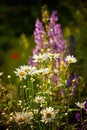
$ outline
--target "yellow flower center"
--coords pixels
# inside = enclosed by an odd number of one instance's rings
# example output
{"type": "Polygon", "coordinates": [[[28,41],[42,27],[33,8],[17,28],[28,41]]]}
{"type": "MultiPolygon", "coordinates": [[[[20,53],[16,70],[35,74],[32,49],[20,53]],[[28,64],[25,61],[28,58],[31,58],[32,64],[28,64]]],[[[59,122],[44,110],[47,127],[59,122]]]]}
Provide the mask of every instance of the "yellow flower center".
{"type": "Polygon", "coordinates": [[[54,54],[50,54],[51,57],[54,57],[54,54]]]}
{"type": "Polygon", "coordinates": [[[38,99],[38,102],[41,102],[41,99],[38,99]]]}
{"type": "Polygon", "coordinates": [[[67,62],[72,63],[72,59],[68,59],[70,60],[67,62]]]}
{"type": "Polygon", "coordinates": [[[42,58],[40,57],[39,56],[38,61],[42,61],[42,58]]]}
{"type": "Polygon", "coordinates": [[[20,74],[20,76],[24,76],[25,74],[25,73],[21,71],[20,74]]]}
{"type": "Polygon", "coordinates": [[[51,113],[46,113],[46,117],[49,118],[51,118],[51,113]]]}
{"type": "Polygon", "coordinates": [[[25,72],[29,72],[30,71],[27,67],[25,70],[25,72]]]}
{"type": "Polygon", "coordinates": [[[25,120],[25,118],[24,117],[20,117],[18,120],[18,122],[24,122],[25,120]]]}

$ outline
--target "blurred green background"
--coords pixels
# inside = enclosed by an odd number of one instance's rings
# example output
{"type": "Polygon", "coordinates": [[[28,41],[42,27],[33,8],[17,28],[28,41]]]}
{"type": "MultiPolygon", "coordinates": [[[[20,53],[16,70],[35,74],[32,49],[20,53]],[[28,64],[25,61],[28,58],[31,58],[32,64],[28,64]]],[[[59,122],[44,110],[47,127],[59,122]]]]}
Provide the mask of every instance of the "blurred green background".
{"type": "Polygon", "coordinates": [[[61,23],[63,31],[63,35],[66,40],[68,45],[70,41],[69,42],[70,35],[73,35],[75,41],[76,49],[75,54],[78,60],[78,62],[75,67],[79,75],[81,75],[82,79],[84,79],[83,91],[86,90],[84,93],[86,93],[87,92],[86,88],[87,82],[87,1],[85,0],[81,0],[77,1],[73,0],[65,0],[67,1],[61,0],[34,0],[12,0],[0,0],[0,71],[5,73],[3,74],[4,82],[8,82],[6,80],[6,76],[9,74],[14,75],[13,73],[14,69],[20,65],[27,64],[28,60],[28,59],[32,54],[32,50],[35,45],[33,35],[33,30],[34,32],[36,18],[40,18],[41,20],[41,7],[46,4],[48,7],[50,14],[52,10],[56,10],[58,11],[59,23],[61,23]]]}

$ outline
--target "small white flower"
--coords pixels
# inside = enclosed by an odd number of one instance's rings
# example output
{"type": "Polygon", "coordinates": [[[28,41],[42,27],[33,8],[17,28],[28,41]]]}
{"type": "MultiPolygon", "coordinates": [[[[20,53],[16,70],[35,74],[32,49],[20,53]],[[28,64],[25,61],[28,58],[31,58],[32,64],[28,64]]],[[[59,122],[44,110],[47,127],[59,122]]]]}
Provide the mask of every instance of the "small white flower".
{"type": "Polygon", "coordinates": [[[34,55],[33,58],[34,59],[33,62],[42,62],[46,60],[48,58],[46,56],[48,55],[39,53],[39,55],[34,55]]]}
{"type": "Polygon", "coordinates": [[[39,109],[38,111],[38,109],[34,109],[32,110],[34,114],[38,114],[39,109]]]}
{"type": "Polygon", "coordinates": [[[42,68],[38,70],[38,74],[44,73],[43,74],[45,75],[49,73],[50,72],[49,68],[42,68]]]}
{"type": "Polygon", "coordinates": [[[45,97],[40,96],[36,96],[35,98],[35,102],[38,103],[42,104],[43,103],[45,102],[45,97]]]}
{"type": "Polygon", "coordinates": [[[11,79],[11,75],[8,75],[7,78],[10,79],[11,79]]]}
{"type": "Polygon", "coordinates": [[[19,124],[25,123],[26,121],[26,123],[32,120],[33,119],[33,115],[32,112],[16,112],[14,117],[13,117],[15,122],[19,124]]]}
{"type": "Polygon", "coordinates": [[[60,54],[58,53],[54,53],[54,58],[55,60],[59,58],[60,56],[60,54]]]}
{"type": "Polygon", "coordinates": [[[69,55],[64,59],[69,63],[76,63],[77,61],[77,59],[72,55],[73,56],[69,55]]]}
{"type": "Polygon", "coordinates": [[[18,105],[22,106],[20,105],[22,105],[22,100],[18,100],[18,105]]]}
{"type": "Polygon", "coordinates": [[[44,109],[41,111],[42,116],[42,120],[41,121],[45,123],[51,122],[51,121],[55,119],[55,112],[53,108],[51,107],[44,109]]]}
{"type": "Polygon", "coordinates": [[[82,103],[78,102],[76,103],[75,103],[79,108],[83,109],[84,107],[85,102],[80,102],[82,103]]]}
{"type": "Polygon", "coordinates": [[[3,72],[0,72],[0,76],[4,75],[3,74],[3,72]]]}
{"type": "Polygon", "coordinates": [[[50,69],[48,68],[44,68],[43,73],[44,74],[48,74],[50,71],[50,69]]]}
{"type": "Polygon", "coordinates": [[[58,53],[50,53],[48,52],[47,54],[51,62],[53,58],[54,60],[55,58],[55,60],[59,58],[60,54],[58,53]]]}
{"type": "Polygon", "coordinates": [[[23,69],[17,68],[16,67],[16,71],[13,72],[17,75],[15,76],[19,76],[20,80],[24,79],[22,78],[26,79],[27,71],[26,73],[23,69]]]}
{"type": "Polygon", "coordinates": [[[37,70],[35,66],[33,66],[32,68],[31,66],[30,73],[29,71],[28,75],[32,75],[30,76],[37,74],[37,70]]]}
{"type": "Polygon", "coordinates": [[[29,65],[22,65],[24,66],[20,66],[20,69],[24,70],[26,73],[30,73],[29,72],[31,68],[29,65]]]}
{"type": "Polygon", "coordinates": [[[36,72],[36,67],[34,65],[33,67],[28,65],[22,65],[24,66],[20,66],[20,69],[25,71],[28,75],[34,75],[35,70],[36,72]]]}

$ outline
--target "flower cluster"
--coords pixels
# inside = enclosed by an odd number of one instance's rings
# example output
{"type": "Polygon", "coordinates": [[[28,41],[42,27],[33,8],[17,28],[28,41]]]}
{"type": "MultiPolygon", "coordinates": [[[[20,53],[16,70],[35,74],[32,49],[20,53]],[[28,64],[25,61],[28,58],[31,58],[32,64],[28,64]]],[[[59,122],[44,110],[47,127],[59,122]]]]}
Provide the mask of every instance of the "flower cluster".
{"type": "MultiPolygon", "coordinates": [[[[87,119],[86,115],[87,109],[87,100],[81,103],[78,102],[74,104],[76,108],[72,108],[72,102],[77,89],[78,81],[79,78],[76,72],[72,73],[68,70],[70,70],[71,63],[72,64],[77,62],[76,56],[75,58],[74,55],[67,55],[66,52],[67,47],[66,45],[66,41],[63,39],[61,26],[58,22],[58,20],[57,11],[52,11],[52,13],[49,17],[47,12],[46,10],[46,17],[43,13],[42,16],[44,16],[42,23],[38,18],[36,21],[34,35],[34,37],[36,45],[33,51],[33,55],[29,61],[29,65],[22,65],[15,69],[14,73],[15,73],[18,78],[17,83],[17,91],[18,89],[17,97],[15,100],[15,105],[12,103],[14,103],[12,99],[8,102],[9,109],[8,110],[8,116],[3,113],[2,112],[1,117],[6,116],[7,116],[8,124],[8,129],[10,130],[14,129],[19,130],[47,130],[45,129],[52,130],[60,130],[58,129],[64,130],[75,129],[73,128],[83,129],[84,123],[85,123],[82,115],[83,109],[85,112],[85,119],[87,119]],[[74,110],[74,119],[76,119],[76,122],[69,126],[70,121],[69,117],[73,112],[74,110]]],[[[8,78],[10,82],[11,76],[9,74],[8,78]]],[[[0,73],[1,77],[2,73],[0,73]]]]}
{"type": "MultiPolygon", "coordinates": [[[[33,51],[33,54],[39,54],[39,53],[47,51],[47,50],[52,53],[61,53],[59,54],[64,55],[66,52],[66,41],[67,40],[63,39],[62,33],[61,24],[58,23],[58,20],[57,11],[52,11],[52,13],[49,18],[49,16],[45,16],[48,17],[48,22],[46,23],[41,22],[38,18],[36,21],[34,35],[34,37],[36,45],[33,51]]],[[[29,59],[29,63],[31,63],[30,61],[29,59]]],[[[42,15],[43,17],[43,14],[42,15]]]]}
{"type": "Polygon", "coordinates": [[[55,126],[58,122],[59,118],[63,115],[62,114],[68,113],[69,109],[69,108],[67,105],[72,98],[72,96],[75,92],[76,87],[78,82],[78,77],[75,72],[73,78],[69,77],[67,77],[68,71],[70,64],[74,63],[78,60],[73,56],[69,56],[71,55],[62,58],[61,54],[59,53],[43,52],[45,53],[34,54],[31,61],[37,63],[37,66],[23,65],[18,68],[14,71],[16,75],[17,76],[18,76],[21,82],[21,86],[19,83],[19,97],[18,102],[19,100],[18,106],[21,108],[22,112],[15,112],[15,114],[13,114],[12,121],[15,121],[18,125],[27,124],[31,124],[30,127],[31,130],[33,126],[34,128],[34,124],[37,124],[38,129],[40,129],[39,126],[39,122],[41,125],[42,128],[44,124],[49,125],[49,129],[51,128],[50,123],[54,124],[53,125],[52,127],[56,127],[55,126]],[[54,62],[59,63],[58,67],[54,68],[54,62]],[[63,105],[65,107],[64,110],[62,109],[63,105]],[[62,64],[64,60],[66,64],[62,64]],[[57,77],[58,81],[54,81],[57,77]],[[25,111],[22,110],[25,108],[25,111]],[[69,61],[68,59],[67,57],[69,57],[69,61]]]}

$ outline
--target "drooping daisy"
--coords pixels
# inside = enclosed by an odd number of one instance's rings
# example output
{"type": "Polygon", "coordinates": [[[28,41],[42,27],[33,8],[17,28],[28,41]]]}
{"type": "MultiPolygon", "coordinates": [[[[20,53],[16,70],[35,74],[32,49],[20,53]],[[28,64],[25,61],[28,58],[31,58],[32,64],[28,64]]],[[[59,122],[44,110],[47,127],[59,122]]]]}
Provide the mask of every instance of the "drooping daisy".
{"type": "Polygon", "coordinates": [[[33,115],[32,112],[16,112],[14,117],[13,117],[15,122],[19,124],[26,123],[27,123],[33,119],[33,115]]]}
{"type": "Polygon", "coordinates": [[[15,76],[19,76],[20,80],[25,79],[26,79],[27,72],[26,72],[22,69],[20,68],[16,68],[16,71],[13,72],[17,75],[15,76]]]}
{"type": "Polygon", "coordinates": [[[77,59],[72,55],[73,56],[69,55],[64,59],[69,63],[76,63],[77,61],[77,59]]]}
{"type": "Polygon", "coordinates": [[[38,103],[42,104],[43,103],[45,102],[45,97],[40,96],[36,96],[35,98],[35,102],[38,103]]]}
{"type": "Polygon", "coordinates": [[[44,108],[41,112],[42,116],[41,122],[47,123],[52,122],[53,119],[54,121],[55,117],[55,113],[54,108],[50,107],[49,107],[45,109],[44,108]]]}
{"type": "Polygon", "coordinates": [[[78,102],[74,104],[77,104],[75,105],[82,109],[84,109],[85,102],[80,102],[82,103],[78,102]]]}

